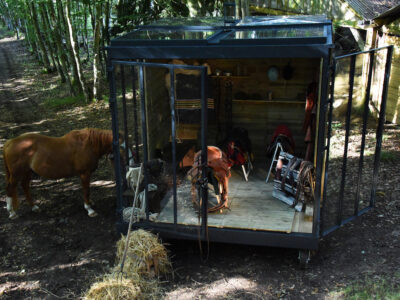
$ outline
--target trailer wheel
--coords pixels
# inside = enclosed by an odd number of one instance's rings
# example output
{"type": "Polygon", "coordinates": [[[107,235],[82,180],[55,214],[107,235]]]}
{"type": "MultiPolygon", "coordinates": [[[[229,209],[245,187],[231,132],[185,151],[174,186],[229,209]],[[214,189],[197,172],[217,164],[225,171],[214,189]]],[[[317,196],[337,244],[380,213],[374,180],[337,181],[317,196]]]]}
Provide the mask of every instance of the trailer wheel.
{"type": "Polygon", "coordinates": [[[302,269],[306,269],[311,258],[311,251],[309,250],[300,249],[299,252],[298,258],[299,260],[300,266],[302,269]]]}

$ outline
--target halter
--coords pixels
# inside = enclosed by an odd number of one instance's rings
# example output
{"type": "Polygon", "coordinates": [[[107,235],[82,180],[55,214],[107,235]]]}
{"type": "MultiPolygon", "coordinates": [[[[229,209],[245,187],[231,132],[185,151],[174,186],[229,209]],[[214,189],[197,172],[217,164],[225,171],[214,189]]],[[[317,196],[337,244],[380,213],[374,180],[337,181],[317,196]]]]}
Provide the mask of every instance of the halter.
{"type": "MultiPolygon", "coordinates": [[[[135,157],[130,149],[131,148],[128,148],[128,152],[129,166],[133,166],[135,163],[134,159],[135,157]]],[[[120,148],[124,150],[125,151],[126,149],[126,145],[124,141],[120,146],[120,148]]],[[[108,156],[109,159],[112,160],[114,159],[114,154],[112,153],[111,152],[108,156]]]]}

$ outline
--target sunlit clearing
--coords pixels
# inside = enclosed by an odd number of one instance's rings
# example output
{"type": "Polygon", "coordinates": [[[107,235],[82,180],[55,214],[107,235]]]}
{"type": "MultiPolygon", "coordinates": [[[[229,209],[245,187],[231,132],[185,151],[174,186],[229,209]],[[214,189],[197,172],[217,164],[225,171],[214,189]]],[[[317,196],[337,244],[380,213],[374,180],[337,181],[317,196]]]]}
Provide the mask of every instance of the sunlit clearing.
{"type": "Polygon", "coordinates": [[[199,297],[199,295],[207,299],[220,299],[230,294],[240,292],[244,293],[248,292],[251,293],[258,285],[254,282],[249,280],[242,277],[232,277],[234,278],[221,279],[210,284],[204,284],[198,283],[202,286],[194,289],[192,288],[189,289],[185,288],[178,289],[167,294],[166,299],[179,299],[183,300],[188,299],[194,299],[199,297]]]}
{"type": "Polygon", "coordinates": [[[30,291],[35,290],[40,288],[40,284],[39,281],[25,281],[21,282],[19,281],[17,282],[7,282],[4,284],[0,285],[0,297],[4,296],[3,295],[3,294],[12,292],[14,290],[23,291],[21,290],[30,291]]]}
{"type": "Polygon", "coordinates": [[[93,182],[89,185],[94,186],[98,186],[111,187],[115,185],[114,181],[107,181],[103,180],[100,180],[93,182]]]}

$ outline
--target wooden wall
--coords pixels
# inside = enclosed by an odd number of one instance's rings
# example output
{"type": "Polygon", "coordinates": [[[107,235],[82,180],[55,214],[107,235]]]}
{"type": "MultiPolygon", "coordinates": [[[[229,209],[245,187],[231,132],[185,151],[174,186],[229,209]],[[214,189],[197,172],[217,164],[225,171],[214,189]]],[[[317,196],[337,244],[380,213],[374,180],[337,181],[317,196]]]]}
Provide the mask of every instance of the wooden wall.
{"type": "MultiPolygon", "coordinates": [[[[378,38],[378,46],[389,45],[394,45],[394,51],[392,61],[391,72],[389,84],[387,103],[386,116],[386,120],[393,123],[400,124],[400,37],[384,34],[378,38]]],[[[379,81],[383,81],[384,71],[384,63],[382,63],[379,70],[381,76],[379,81]]],[[[384,54],[380,56],[382,61],[387,57],[384,54]]]]}
{"type": "MultiPolygon", "coordinates": [[[[232,110],[233,127],[242,127],[247,129],[253,145],[253,150],[256,158],[265,161],[265,150],[272,137],[275,128],[281,124],[286,124],[292,132],[295,140],[297,153],[304,153],[304,134],[302,130],[304,115],[306,92],[308,86],[318,75],[320,59],[304,59],[270,59],[214,60],[200,61],[188,60],[183,62],[187,65],[207,63],[210,67],[210,80],[216,82],[213,86],[217,89],[217,84],[220,89],[220,101],[224,101],[225,96],[225,86],[226,82],[232,82],[232,93],[233,97],[232,110]],[[267,76],[267,71],[272,66],[276,66],[279,71],[278,81],[270,81],[267,76]],[[283,69],[289,65],[293,68],[293,74],[290,80],[283,79],[283,69]],[[230,72],[230,76],[223,75],[230,72]],[[215,75],[219,72],[220,76],[215,75]]],[[[168,143],[170,136],[170,122],[168,93],[165,87],[165,70],[146,69],[147,112],[149,133],[149,149],[162,148],[164,144],[168,143]]],[[[224,105],[222,105],[216,118],[209,121],[208,144],[217,144],[226,135],[224,123],[224,105]],[[217,131],[219,121],[221,126],[221,132],[217,131]]],[[[209,91],[209,95],[218,99],[218,90],[209,91]]],[[[186,124],[177,124],[178,129],[186,124]]]]}
{"type": "Polygon", "coordinates": [[[244,60],[208,60],[214,75],[218,69],[223,73],[230,72],[232,76],[221,76],[221,97],[224,98],[224,86],[227,81],[232,81],[233,101],[233,127],[242,127],[248,129],[250,139],[253,144],[253,149],[256,159],[265,160],[265,150],[272,137],[277,125],[286,124],[292,132],[296,143],[296,151],[299,155],[304,152],[304,134],[302,130],[304,115],[306,92],[308,86],[314,78],[318,78],[319,64],[319,59],[271,59],[255,60],[248,59],[244,60]],[[268,69],[272,66],[276,66],[279,71],[278,81],[270,81],[267,75],[268,69]],[[283,69],[289,65],[293,68],[293,77],[289,80],[283,79],[283,69]]]}
{"type": "Polygon", "coordinates": [[[151,68],[149,67],[145,69],[145,81],[147,124],[148,131],[147,133],[149,154],[149,159],[155,158],[156,153],[156,149],[162,149],[169,141],[171,133],[170,100],[165,87],[165,79],[166,69],[162,68],[151,68]]]}

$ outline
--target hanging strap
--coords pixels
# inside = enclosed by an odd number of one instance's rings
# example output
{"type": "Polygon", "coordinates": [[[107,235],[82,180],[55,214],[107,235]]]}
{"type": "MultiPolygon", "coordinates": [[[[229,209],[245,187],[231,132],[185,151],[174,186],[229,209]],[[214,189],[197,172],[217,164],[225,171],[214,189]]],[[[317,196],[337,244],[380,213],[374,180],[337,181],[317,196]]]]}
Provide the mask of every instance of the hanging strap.
{"type": "Polygon", "coordinates": [[[135,209],[138,196],[138,194],[140,182],[141,172],[142,174],[143,163],[141,163],[139,172],[137,180],[136,190],[135,191],[134,200],[132,206],[132,210],[131,214],[130,219],[128,230],[125,243],[125,247],[123,257],[121,263],[120,269],[120,273],[123,273],[124,263],[126,259],[127,252],[129,241],[132,223],[133,223],[134,209],[135,209]]]}

